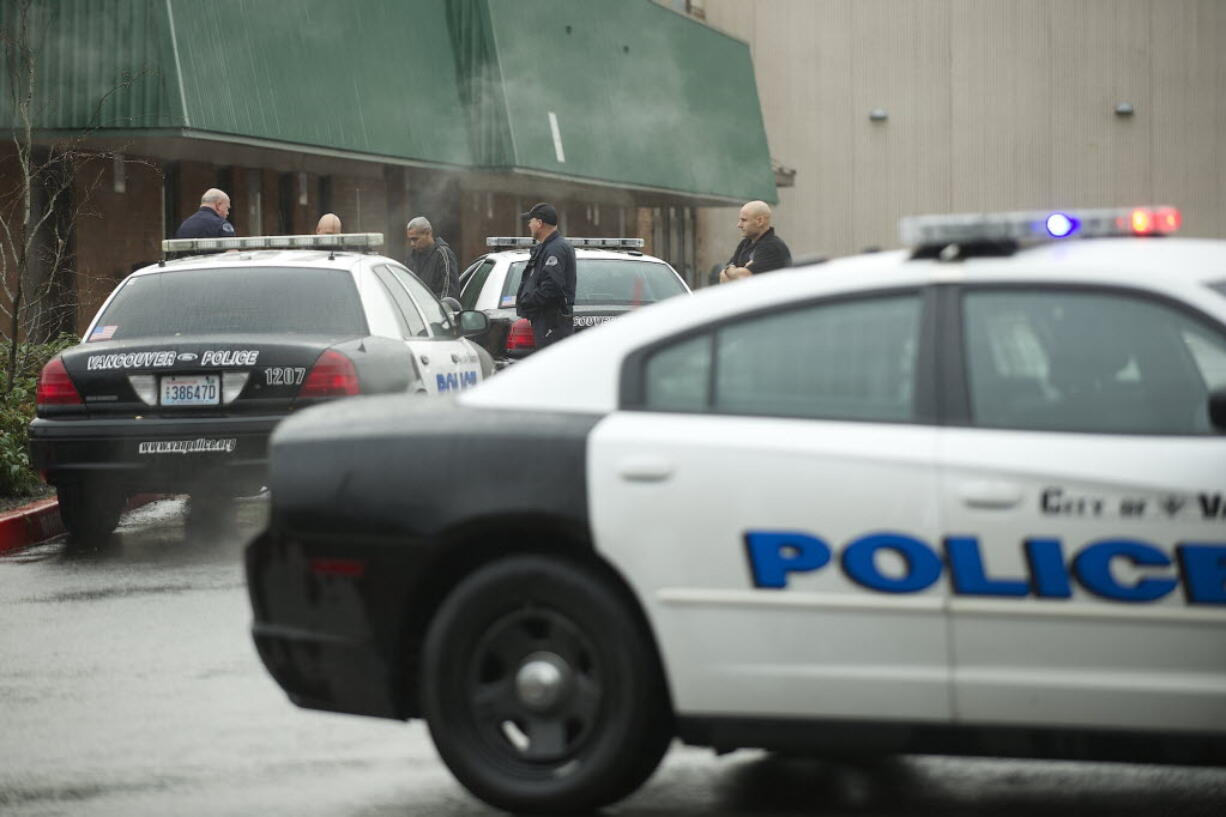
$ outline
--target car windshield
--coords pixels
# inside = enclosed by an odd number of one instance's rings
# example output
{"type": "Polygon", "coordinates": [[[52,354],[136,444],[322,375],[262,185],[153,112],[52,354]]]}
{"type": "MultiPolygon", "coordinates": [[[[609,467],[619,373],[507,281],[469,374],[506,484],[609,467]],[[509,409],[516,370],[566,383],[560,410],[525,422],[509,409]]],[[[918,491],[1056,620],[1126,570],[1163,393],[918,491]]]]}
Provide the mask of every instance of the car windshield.
{"type": "Polygon", "coordinates": [[[112,339],[230,333],[253,334],[312,334],[333,336],[367,334],[365,321],[355,285],[349,273],[342,270],[270,267],[234,267],[230,268],[169,271],[133,277],[126,282],[98,320],[97,327],[115,327],[107,334],[112,339]]]}
{"type": "MultiPolygon", "coordinates": [[[[686,293],[684,286],[676,274],[664,263],[634,259],[586,259],[581,257],[577,259],[576,305],[624,305],[637,306],[652,303],[686,293]]],[[[504,287],[500,304],[504,306],[511,305],[519,287],[526,261],[511,264],[504,287]]]]}

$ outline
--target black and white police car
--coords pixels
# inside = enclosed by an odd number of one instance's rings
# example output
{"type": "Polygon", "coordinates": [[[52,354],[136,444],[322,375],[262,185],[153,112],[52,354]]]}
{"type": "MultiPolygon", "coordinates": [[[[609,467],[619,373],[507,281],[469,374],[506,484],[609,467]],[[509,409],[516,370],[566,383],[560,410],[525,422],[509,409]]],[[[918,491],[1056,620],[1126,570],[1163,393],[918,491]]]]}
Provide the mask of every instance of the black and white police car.
{"type": "MultiPolygon", "coordinates": [[[[640,238],[579,238],[567,238],[576,251],[576,295],[574,307],[575,334],[641,307],[691,292],[683,278],[665,261],[641,252],[645,242],[640,238]]],[[[529,237],[487,237],[486,242],[491,251],[473,262],[462,274],[460,300],[463,308],[483,311],[491,320],[490,330],[472,338],[490,352],[499,368],[525,357],[536,350],[530,322],[516,315],[516,298],[533,239],[529,237]]]]}
{"type": "Polygon", "coordinates": [[[63,520],[75,539],[88,540],[111,533],[128,496],[140,492],[189,493],[208,504],[259,491],[265,480],[268,437],[276,423],[296,409],[347,395],[395,392],[446,393],[474,386],[492,371],[492,359],[462,335],[485,330],[489,321],[479,312],[456,314],[401,264],[370,251],[383,242],[380,233],[169,240],[162,243],[165,252],[194,253],[235,250],[168,260],[136,271],[119,284],[88,327],[83,342],[52,359],[42,371],[37,393],[37,417],[30,426],[32,463],[56,486],[63,520]]]}
{"type": "Polygon", "coordinates": [[[273,522],[246,552],[255,641],[266,667],[299,706],[392,718],[425,717],[444,762],[475,795],[508,811],[561,812],[596,807],[628,794],[650,774],[675,734],[690,744],[802,751],[955,753],[1219,763],[1226,761],[1226,241],[1175,239],[1176,210],[1139,210],[921,217],[902,224],[908,250],[865,255],[735,283],[645,309],[548,349],[456,399],[454,409],[380,398],[315,409],[290,419],[273,435],[273,522]]]}

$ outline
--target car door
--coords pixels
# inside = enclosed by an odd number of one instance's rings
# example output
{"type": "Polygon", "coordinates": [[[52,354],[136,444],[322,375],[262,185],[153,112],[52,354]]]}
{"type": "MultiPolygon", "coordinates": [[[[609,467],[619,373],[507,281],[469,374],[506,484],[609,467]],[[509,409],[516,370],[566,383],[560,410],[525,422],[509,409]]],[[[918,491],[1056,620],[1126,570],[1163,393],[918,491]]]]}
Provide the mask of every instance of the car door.
{"type": "Polygon", "coordinates": [[[482,379],[480,365],[475,348],[456,336],[451,321],[433,293],[407,270],[391,264],[380,264],[373,267],[376,276],[396,305],[403,319],[402,328],[406,344],[412,352],[422,377],[423,385],[428,393],[437,394],[460,390],[474,385],[482,379]]]}
{"type": "Polygon", "coordinates": [[[482,291],[496,263],[494,258],[483,258],[471,266],[461,278],[461,292],[459,300],[464,309],[480,309],[488,306],[481,302],[482,291]]]}
{"type": "Polygon", "coordinates": [[[1221,326],[1183,306],[1130,290],[1044,286],[1010,288],[997,286],[948,290],[949,358],[966,360],[965,379],[954,382],[955,424],[941,434],[942,504],[953,593],[950,604],[956,714],[961,720],[1010,724],[1163,729],[1226,729],[1226,436],[1212,432],[1207,415],[1207,391],[1226,386],[1226,338],[1221,326]]]}
{"type": "Polygon", "coordinates": [[[660,644],[677,709],[682,712],[858,718],[945,719],[949,714],[947,647],[936,510],[935,428],[922,420],[928,367],[920,366],[923,299],[919,290],[793,306],[690,331],[629,357],[623,375],[623,408],[599,422],[589,445],[589,492],[598,549],[623,571],[642,601],[660,644]]]}
{"type": "Polygon", "coordinates": [[[439,300],[429,288],[405,268],[392,265],[391,270],[400,284],[405,288],[426,322],[429,336],[436,358],[435,363],[438,367],[435,374],[436,386],[440,392],[456,391],[474,387],[482,378],[482,369],[477,348],[472,342],[459,336],[459,330],[439,300]]]}

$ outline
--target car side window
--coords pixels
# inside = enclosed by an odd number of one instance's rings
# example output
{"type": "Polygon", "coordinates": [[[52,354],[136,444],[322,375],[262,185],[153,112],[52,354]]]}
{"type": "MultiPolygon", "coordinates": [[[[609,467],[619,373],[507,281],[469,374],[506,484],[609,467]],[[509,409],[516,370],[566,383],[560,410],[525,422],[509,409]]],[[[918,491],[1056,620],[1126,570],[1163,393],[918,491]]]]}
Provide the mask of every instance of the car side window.
{"type": "Polygon", "coordinates": [[[413,274],[400,267],[391,267],[391,271],[421,309],[429,327],[429,334],[436,337],[451,338],[455,335],[451,322],[436,295],[413,274]]]}
{"type": "Polygon", "coordinates": [[[468,310],[477,308],[478,299],[485,284],[495,264],[494,259],[487,259],[475,269],[464,284],[461,291],[460,300],[463,309],[468,310]]]}
{"type": "Polygon", "coordinates": [[[742,320],[658,350],[645,363],[644,397],[647,409],[806,418],[907,422],[914,417],[913,394],[922,304],[918,295],[908,294],[819,304],[742,320]]]}
{"type": "Polygon", "coordinates": [[[987,427],[1061,431],[1154,434],[1210,434],[1207,404],[1208,391],[1226,386],[1226,338],[1185,312],[1151,299],[1117,292],[1053,291],[1018,290],[972,291],[964,295],[963,306],[968,381],[973,424],[987,427]]]}
{"type": "Polygon", "coordinates": [[[691,339],[673,344],[655,353],[647,360],[645,368],[645,381],[646,407],[651,410],[697,412],[707,411],[709,403],[709,394],[713,333],[705,333],[691,339]]]}
{"type": "Polygon", "coordinates": [[[405,289],[400,285],[390,269],[385,265],[378,265],[373,268],[376,276],[396,305],[398,314],[402,321],[402,329],[406,338],[425,337],[428,333],[426,324],[405,289]]]}

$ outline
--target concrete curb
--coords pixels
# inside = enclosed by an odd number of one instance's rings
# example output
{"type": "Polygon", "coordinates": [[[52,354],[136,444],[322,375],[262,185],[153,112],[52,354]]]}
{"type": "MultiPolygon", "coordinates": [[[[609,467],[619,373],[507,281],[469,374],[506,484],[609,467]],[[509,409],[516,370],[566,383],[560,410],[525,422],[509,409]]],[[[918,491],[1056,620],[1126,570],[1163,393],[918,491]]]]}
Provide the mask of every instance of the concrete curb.
{"type": "Polygon", "coordinates": [[[0,514],[0,553],[5,553],[32,545],[44,541],[64,532],[64,527],[59,514],[58,502],[54,497],[37,501],[15,510],[0,514]]]}
{"type": "MultiPolygon", "coordinates": [[[[49,498],[35,502],[0,515],[0,555],[40,543],[65,532],[65,528],[60,517],[57,498],[49,498]]],[[[131,497],[125,509],[125,513],[155,500],[162,496],[155,494],[139,494],[131,497]]]]}

